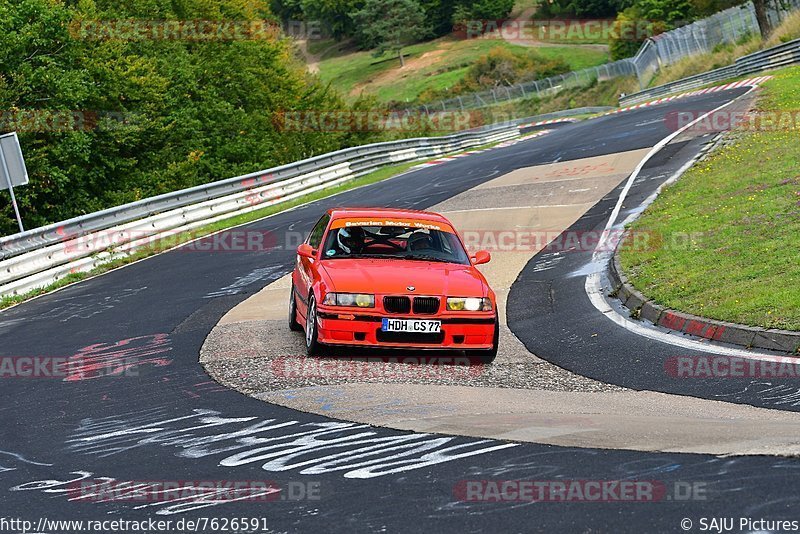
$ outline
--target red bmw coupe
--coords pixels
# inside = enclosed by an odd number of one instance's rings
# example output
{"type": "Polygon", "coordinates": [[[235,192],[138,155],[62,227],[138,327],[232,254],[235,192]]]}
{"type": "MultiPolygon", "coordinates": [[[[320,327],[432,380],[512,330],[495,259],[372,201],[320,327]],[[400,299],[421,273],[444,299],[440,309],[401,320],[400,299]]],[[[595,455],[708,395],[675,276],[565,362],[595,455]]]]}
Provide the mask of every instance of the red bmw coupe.
{"type": "Polygon", "coordinates": [[[411,210],[364,208],[354,209],[338,208],[327,211],[314,227],[305,242],[298,247],[289,304],[289,325],[292,330],[304,330],[308,355],[315,355],[326,345],[390,348],[459,350],[488,364],[494,360],[498,351],[499,330],[495,295],[482,274],[474,266],[490,261],[489,252],[479,251],[471,258],[451,223],[440,214],[411,210]]]}

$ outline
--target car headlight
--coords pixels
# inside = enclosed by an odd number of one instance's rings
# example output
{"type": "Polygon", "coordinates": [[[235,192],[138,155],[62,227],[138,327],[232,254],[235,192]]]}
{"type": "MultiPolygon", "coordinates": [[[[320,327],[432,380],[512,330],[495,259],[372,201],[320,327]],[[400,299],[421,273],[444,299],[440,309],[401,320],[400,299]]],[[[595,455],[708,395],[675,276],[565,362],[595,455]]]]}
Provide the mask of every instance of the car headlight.
{"type": "Polygon", "coordinates": [[[337,293],[328,293],[323,300],[323,305],[336,306],[344,306],[366,308],[372,308],[375,304],[375,299],[373,294],[338,293],[337,293]]]}
{"type": "Polygon", "coordinates": [[[447,310],[452,311],[493,311],[492,301],[488,298],[453,297],[447,297],[447,310]]]}

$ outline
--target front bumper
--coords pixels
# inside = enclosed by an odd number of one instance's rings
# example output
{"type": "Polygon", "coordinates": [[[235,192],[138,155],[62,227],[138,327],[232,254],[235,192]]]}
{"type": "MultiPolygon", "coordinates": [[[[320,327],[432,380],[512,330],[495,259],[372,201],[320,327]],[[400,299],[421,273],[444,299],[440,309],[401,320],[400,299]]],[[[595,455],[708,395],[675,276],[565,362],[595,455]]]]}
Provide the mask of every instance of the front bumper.
{"type": "Polygon", "coordinates": [[[437,334],[397,333],[381,332],[382,316],[370,315],[320,308],[319,315],[318,341],[324,344],[333,345],[397,348],[470,350],[492,349],[496,325],[493,312],[476,313],[469,316],[439,316],[401,315],[393,314],[385,316],[398,319],[422,319],[442,321],[441,332],[437,334]]]}

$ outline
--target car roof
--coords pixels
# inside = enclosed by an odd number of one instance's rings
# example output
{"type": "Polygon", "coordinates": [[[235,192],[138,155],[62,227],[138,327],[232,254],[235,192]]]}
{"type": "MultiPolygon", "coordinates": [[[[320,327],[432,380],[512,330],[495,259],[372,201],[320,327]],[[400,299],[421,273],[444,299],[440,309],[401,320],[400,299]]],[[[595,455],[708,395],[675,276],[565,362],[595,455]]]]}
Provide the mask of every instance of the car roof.
{"type": "Polygon", "coordinates": [[[409,218],[417,220],[421,220],[441,222],[449,224],[449,221],[443,216],[437,213],[417,210],[390,208],[333,208],[327,211],[331,216],[332,220],[336,219],[353,217],[354,218],[384,217],[409,218]]]}

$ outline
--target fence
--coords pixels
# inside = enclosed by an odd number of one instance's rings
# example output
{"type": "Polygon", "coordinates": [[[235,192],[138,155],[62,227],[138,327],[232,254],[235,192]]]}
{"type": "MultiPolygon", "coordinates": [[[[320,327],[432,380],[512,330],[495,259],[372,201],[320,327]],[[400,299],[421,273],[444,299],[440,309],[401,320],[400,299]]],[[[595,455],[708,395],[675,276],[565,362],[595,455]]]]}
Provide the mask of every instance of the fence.
{"type": "Polygon", "coordinates": [[[800,39],[792,41],[739,58],[731,65],[685,78],[625,96],[620,99],[620,105],[628,106],[667,95],[698,88],[711,83],[759,72],[769,69],[800,63],[800,39]]]}
{"type": "MultiPolygon", "coordinates": [[[[645,41],[634,57],[549,78],[496,88],[482,92],[463,95],[421,106],[426,113],[477,108],[533,96],[541,97],[555,94],[565,89],[586,87],[597,81],[604,81],[624,76],[635,76],[643,90],[660,69],[687,57],[710,52],[719,44],[734,43],[748,35],[756,35],[760,33],[752,1],[740,6],[730,8],[685,26],[658,35],[645,41]]],[[[776,25],[792,11],[800,7],[800,0],[782,0],[782,6],[768,9],[767,14],[771,24],[776,25]]]]}
{"type": "Polygon", "coordinates": [[[629,59],[625,59],[595,67],[585,69],[547,78],[509,86],[504,86],[481,92],[462,95],[433,104],[423,105],[421,109],[428,114],[446,111],[473,109],[497,104],[504,101],[508,101],[535,96],[540,98],[544,96],[553,95],[567,88],[586,87],[596,81],[604,81],[623,76],[631,76],[636,75],[636,67],[629,59]]]}
{"type": "Polygon", "coordinates": [[[44,287],[72,272],[87,271],[118,256],[125,255],[151,242],[153,237],[168,231],[170,235],[262,208],[358,177],[381,167],[403,162],[425,159],[483,144],[511,139],[520,135],[517,123],[522,120],[437,138],[419,138],[365,145],[331,153],[270,169],[150,198],[5,237],[0,237],[0,297],[21,294],[38,287],[44,287]],[[113,241],[114,249],[99,252],[86,243],[104,241],[113,241]]]}

